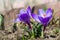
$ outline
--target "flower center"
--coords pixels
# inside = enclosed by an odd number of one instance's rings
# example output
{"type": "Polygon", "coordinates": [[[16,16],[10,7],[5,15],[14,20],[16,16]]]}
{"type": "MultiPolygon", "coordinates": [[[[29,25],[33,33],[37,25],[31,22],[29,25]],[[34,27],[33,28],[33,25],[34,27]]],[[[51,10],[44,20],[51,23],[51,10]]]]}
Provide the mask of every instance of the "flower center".
{"type": "Polygon", "coordinates": [[[44,18],[46,17],[46,13],[43,14],[44,18]]]}

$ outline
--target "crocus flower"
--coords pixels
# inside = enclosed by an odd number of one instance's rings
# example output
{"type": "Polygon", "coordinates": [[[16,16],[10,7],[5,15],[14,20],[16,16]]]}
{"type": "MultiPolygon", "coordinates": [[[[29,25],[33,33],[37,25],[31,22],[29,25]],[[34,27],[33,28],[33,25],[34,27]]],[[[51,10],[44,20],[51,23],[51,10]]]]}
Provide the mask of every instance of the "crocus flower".
{"type": "Polygon", "coordinates": [[[17,18],[15,22],[19,22],[20,21],[25,23],[28,24],[30,29],[31,29],[30,20],[31,9],[30,6],[25,10],[23,9],[20,10],[20,13],[19,13],[17,18]]]}
{"type": "Polygon", "coordinates": [[[45,11],[43,9],[39,9],[38,12],[39,15],[33,14],[32,13],[32,18],[34,18],[37,22],[41,23],[44,27],[44,31],[47,25],[50,21],[52,18],[52,10],[53,9],[49,8],[45,11]]]}

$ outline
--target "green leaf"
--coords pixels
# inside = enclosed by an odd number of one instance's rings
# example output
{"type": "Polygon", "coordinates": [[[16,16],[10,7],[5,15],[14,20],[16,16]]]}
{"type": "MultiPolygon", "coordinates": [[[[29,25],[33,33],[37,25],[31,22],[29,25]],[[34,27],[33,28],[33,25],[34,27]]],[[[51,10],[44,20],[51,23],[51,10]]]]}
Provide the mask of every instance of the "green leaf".
{"type": "Polygon", "coordinates": [[[32,30],[29,30],[28,27],[24,28],[25,30],[28,34],[28,38],[36,38],[41,36],[42,34],[41,35],[42,31],[42,25],[36,22],[31,22],[32,26],[32,30]]]}
{"type": "Polygon", "coordinates": [[[42,29],[42,25],[41,24],[37,24],[36,33],[36,37],[42,36],[41,35],[42,29]]]}
{"type": "Polygon", "coordinates": [[[4,28],[4,16],[0,14],[0,29],[3,30],[4,28]]]}
{"type": "Polygon", "coordinates": [[[55,34],[59,33],[59,29],[57,27],[54,31],[55,34]]]}
{"type": "Polygon", "coordinates": [[[22,40],[27,40],[26,35],[25,37],[23,33],[22,40]]]}

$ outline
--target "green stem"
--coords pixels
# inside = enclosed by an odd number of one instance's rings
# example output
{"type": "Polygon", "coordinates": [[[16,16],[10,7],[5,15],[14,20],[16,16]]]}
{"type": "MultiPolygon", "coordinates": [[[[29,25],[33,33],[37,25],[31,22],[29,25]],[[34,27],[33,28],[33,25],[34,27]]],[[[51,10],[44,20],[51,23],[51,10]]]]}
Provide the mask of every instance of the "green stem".
{"type": "Polygon", "coordinates": [[[39,37],[44,38],[44,28],[42,28],[41,35],[41,36],[39,37]]]}
{"type": "Polygon", "coordinates": [[[32,29],[32,37],[30,38],[34,38],[35,37],[34,32],[32,29]]]}

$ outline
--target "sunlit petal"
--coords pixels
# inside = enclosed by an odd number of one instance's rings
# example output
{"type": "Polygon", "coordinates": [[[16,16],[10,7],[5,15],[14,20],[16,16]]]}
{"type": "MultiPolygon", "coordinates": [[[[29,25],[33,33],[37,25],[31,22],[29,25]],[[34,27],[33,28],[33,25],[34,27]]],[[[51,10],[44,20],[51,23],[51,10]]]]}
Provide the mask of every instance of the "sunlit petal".
{"type": "Polygon", "coordinates": [[[28,6],[27,11],[27,12],[29,15],[30,17],[31,15],[31,10],[30,6],[28,6]]]}
{"type": "Polygon", "coordinates": [[[40,17],[38,17],[40,21],[43,25],[47,25],[51,20],[52,16],[44,18],[39,16],[40,17]]]}
{"type": "Polygon", "coordinates": [[[41,17],[45,17],[42,15],[45,13],[43,9],[39,9],[38,12],[41,17]]]}
{"type": "Polygon", "coordinates": [[[20,14],[24,14],[28,12],[24,9],[21,9],[19,13],[20,14]]]}
{"type": "Polygon", "coordinates": [[[48,17],[52,15],[52,10],[53,9],[49,8],[46,10],[46,14],[47,16],[45,17],[48,17]]]}
{"type": "Polygon", "coordinates": [[[21,22],[19,18],[18,18],[13,22],[21,22]]]}
{"type": "Polygon", "coordinates": [[[32,18],[36,20],[36,21],[40,23],[40,21],[38,17],[38,15],[34,14],[32,14],[32,18]]]}

